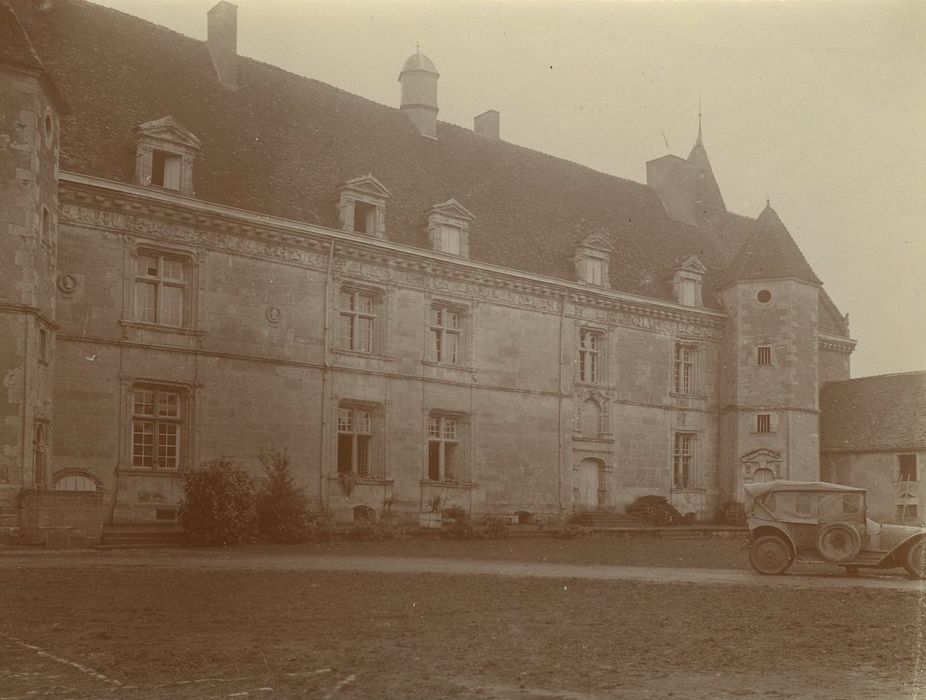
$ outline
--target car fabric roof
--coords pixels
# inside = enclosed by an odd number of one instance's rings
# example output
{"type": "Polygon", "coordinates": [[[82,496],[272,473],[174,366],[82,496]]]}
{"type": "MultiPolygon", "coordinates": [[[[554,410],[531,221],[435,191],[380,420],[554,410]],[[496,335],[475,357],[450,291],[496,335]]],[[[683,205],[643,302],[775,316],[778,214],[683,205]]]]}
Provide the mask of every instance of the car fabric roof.
{"type": "Polygon", "coordinates": [[[865,489],[839,484],[818,481],[812,482],[781,480],[749,484],[744,484],[744,488],[749,496],[753,499],[770,492],[793,491],[822,491],[845,492],[864,492],[865,489]]]}

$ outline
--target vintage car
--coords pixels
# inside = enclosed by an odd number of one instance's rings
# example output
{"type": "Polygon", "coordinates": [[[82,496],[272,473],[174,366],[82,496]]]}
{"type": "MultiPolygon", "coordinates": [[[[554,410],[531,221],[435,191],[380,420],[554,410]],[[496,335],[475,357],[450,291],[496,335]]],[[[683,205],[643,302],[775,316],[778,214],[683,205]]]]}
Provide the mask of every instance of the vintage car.
{"type": "Polygon", "coordinates": [[[747,496],[746,510],[749,533],[749,559],[754,569],[763,574],[781,574],[795,562],[825,562],[844,566],[848,573],[855,573],[861,568],[886,568],[903,567],[914,578],[926,578],[926,528],[907,525],[880,524],[866,517],[866,490],[858,488],[823,482],[775,481],[743,485],[747,496]]]}

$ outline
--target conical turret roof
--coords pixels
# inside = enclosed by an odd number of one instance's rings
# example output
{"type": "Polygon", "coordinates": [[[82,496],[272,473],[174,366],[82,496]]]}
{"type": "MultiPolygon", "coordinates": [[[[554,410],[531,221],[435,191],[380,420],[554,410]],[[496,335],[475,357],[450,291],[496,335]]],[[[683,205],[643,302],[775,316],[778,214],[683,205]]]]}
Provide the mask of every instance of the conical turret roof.
{"type": "Polygon", "coordinates": [[[688,157],[687,161],[698,168],[698,173],[695,188],[695,197],[700,209],[710,209],[726,211],[726,207],[722,197],[720,189],[712,170],[711,166],[702,138],[700,127],[698,137],[688,157]]]}
{"type": "Polygon", "coordinates": [[[29,39],[12,8],[0,0],[0,62],[9,63],[36,70],[42,70],[42,65],[29,39]]]}
{"type": "Polygon", "coordinates": [[[744,243],[723,275],[720,286],[725,286],[742,280],[780,278],[795,279],[812,284],[822,284],[817,277],[778,215],[769,203],[756,219],[744,243]]]}

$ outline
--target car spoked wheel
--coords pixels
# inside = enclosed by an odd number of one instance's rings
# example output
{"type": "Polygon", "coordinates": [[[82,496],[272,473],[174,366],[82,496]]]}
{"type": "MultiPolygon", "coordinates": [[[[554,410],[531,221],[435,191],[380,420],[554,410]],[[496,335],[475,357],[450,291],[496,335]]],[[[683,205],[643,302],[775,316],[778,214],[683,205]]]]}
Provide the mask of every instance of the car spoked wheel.
{"type": "Polygon", "coordinates": [[[823,558],[832,562],[843,562],[851,560],[857,556],[861,546],[861,539],[859,533],[851,524],[838,522],[821,526],[817,536],[817,550],[823,558]]]}
{"type": "Polygon", "coordinates": [[[910,547],[907,552],[904,564],[904,567],[912,577],[919,579],[926,579],[926,539],[921,539],[910,547]]]}
{"type": "Polygon", "coordinates": [[[750,548],[750,562],[754,569],[760,573],[771,575],[782,573],[788,569],[793,560],[793,556],[790,545],[780,537],[772,535],[768,535],[755,539],[750,548]]]}

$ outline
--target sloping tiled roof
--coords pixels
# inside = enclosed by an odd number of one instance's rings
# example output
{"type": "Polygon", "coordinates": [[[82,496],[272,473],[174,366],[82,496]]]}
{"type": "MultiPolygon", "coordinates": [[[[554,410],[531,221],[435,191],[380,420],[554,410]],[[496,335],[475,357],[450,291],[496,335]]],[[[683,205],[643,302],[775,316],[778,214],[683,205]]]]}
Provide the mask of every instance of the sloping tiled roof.
{"type": "MultiPolygon", "coordinates": [[[[391,190],[385,218],[389,239],[427,248],[426,213],[434,204],[455,198],[476,216],[470,230],[470,258],[573,281],[575,244],[594,232],[607,236],[615,251],[610,271],[613,289],[671,300],[671,265],[693,253],[709,268],[708,283],[729,261],[732,247],[711,232],[671,221],[652,188],[440,122],[437,140],[422,138],[402,112],[254,60],[239,57],[238,90],[224,89],[216,78],[206,44],[131,16],[79,0],[58,0],[50,11],[34,13],[29,32],[41,58],[70,103],[74,114],[62,123],[61,169],[132,183],[135,126],[170,114],[202,140],[193,171],[196,198],[290,219],[337,227],[336,199],[340,184],[369,172],[391,190]]],[[[717,299],[707,288],[704,303],[717,307],[717,299]]],[[[735,239],[737,226],[730,226],[723,235],[735,239]]]]}
{"type": "Polygon", "coordinates": [[[926,450],[926,371],[868,377],[824,384],[820,395],[821,425],[821,450],[834,451],[926,450]]]}
{"type": "Polygon", "coordinates": [[[42,65],[31,44],[28,37],[16,16],[5,0],[0,0],[0,62],[13,64],[22,67],[41,71],[42,65]]]}
{"type": "Polygon", "coordinates": [[[696,184],[696,199],[701,208],[725,211],[726,209],[719,186],[714,175],[700,132],[698,138],[691,151],[687,160],[698,168],[698,178],[696,184]]]}
{"type": "Polygon", "coordinates": [[[755,279],[793,278],[813,284],[821,284],[795,242],[775,211],[768,205],[751,226],[751,230],[732,262],[722,275],[722,284],[726,285],[736,281],[755,279]]]}

